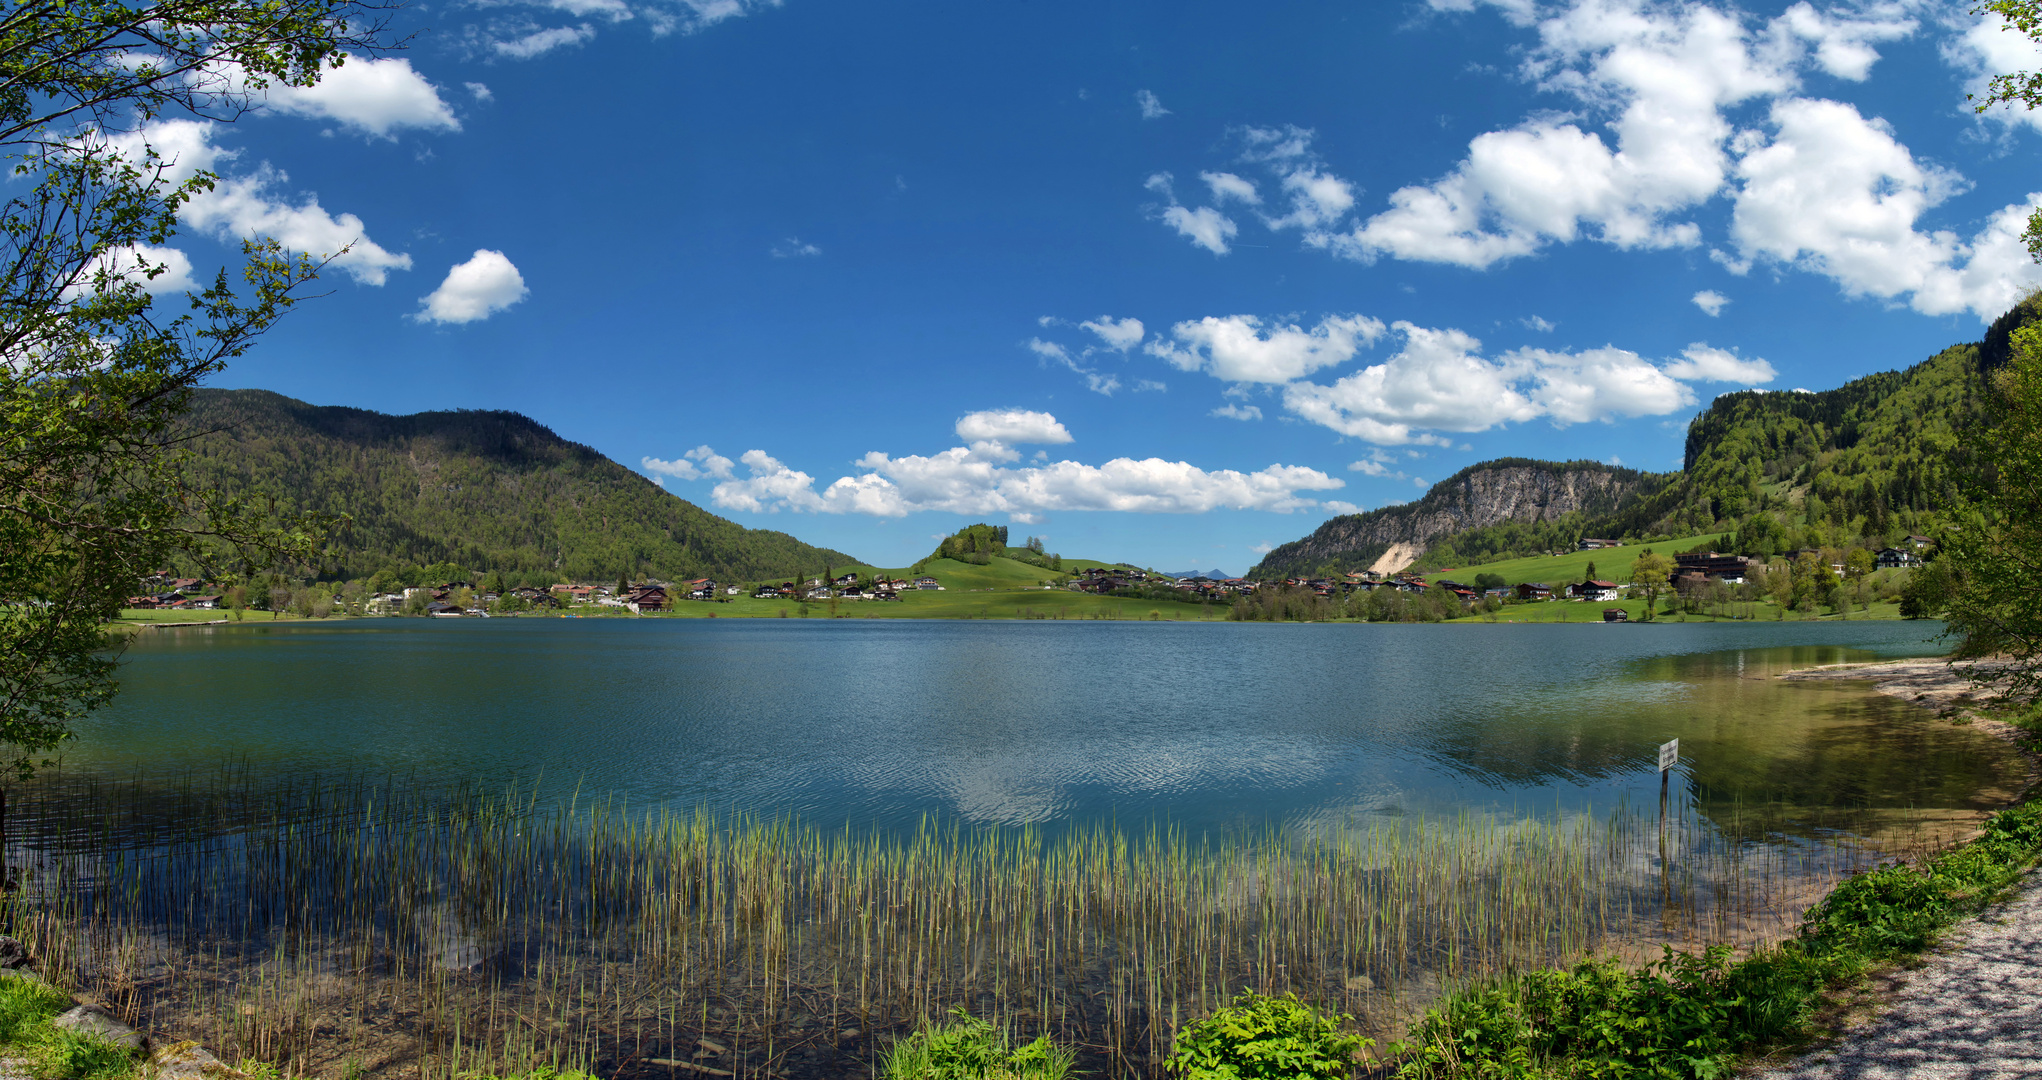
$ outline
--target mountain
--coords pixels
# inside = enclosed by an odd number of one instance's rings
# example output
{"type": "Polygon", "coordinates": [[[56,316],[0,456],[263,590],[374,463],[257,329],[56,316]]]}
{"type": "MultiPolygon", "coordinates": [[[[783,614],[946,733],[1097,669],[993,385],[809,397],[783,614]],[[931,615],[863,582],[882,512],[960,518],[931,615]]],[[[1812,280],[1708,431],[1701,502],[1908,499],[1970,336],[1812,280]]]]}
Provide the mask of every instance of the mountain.
{"type": "Polygon", "coordinates": [[[233,495],[275,498],[280,510],[347,514],[354,520],[331,536],[320,570],[325,577],[360,578],[382,570],[450,564],[477,572],[497,571],[532,581],[632,578],[754,580],[856,563],[850,555],[809,545],[783,532],[748,529],[678,498],[587,446],[566,441],[544,426],[515,412],[460,410],[394,416],[352,408],[315,406],[266,391],[201,389],[194,394],[188,419],[194,431],[192,479],[233,495]]]}
{"type": "Polygon", "coordinates": [[[1627,499],[1660,489],[1670,478],[1590,461],[1548,462],[1511,457],[1470,466],[1435,485],[1419,501],[1331,519],[1307,537],[1273,548],[1249,574],[1266,578],[1374,567],[1385,572],[1402,569],[1442,538],[1507,523],[1533,527],[1529,532],[1539,535],[1588,514],[1612,512],[1627,499]]]}
{"type": "Polygon", "coordinates": [[[1215,580],[1230,580],[1233,576],[1222,570],[1215,569],[1207,571],[1191,571],[1177,572],[1163,571],[1168,576],[1181,579],[1189,578],[1204,577],[1215,580]]]}
{"type": "Polygon", "coordinates": [[[1881,545],[1897,535],[1928,532],[1939,522],[1969,464],[1963,433],[1980,417],[1986,370],[2003,360],[2011,330],[2042,316],[2042,298],[2030,298],[1994,324],[1983,343],[1955,345],[1905,370],[1875,373],[1826,391],[1743,391],[1721,395],[1689,424],[1683,468],[1675,474],[1645,474],[1583,462],[1551,463],[1513,459],[1476,465],[1437,485],[1417,503],[1331,519],[1309,536],[1274,549],[1250,575],[1272,577],[1396,563],[1467,566],[1574,545],[1581,537],[1642,538],[1734,532],[1741,554],[1768,555],[1800,547],[1881,545]]]}

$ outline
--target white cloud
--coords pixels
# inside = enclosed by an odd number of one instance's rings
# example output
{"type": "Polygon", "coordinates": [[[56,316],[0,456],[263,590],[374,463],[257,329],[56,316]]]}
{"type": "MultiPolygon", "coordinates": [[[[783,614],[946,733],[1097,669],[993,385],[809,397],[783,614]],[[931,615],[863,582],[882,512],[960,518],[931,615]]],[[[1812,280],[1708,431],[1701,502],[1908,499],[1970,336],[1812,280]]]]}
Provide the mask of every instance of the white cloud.
{"type": "MultiPolygon", "coordinates": [[[[1966,18],[1953,15],[1964,20],[1962,33],[1943,43],[1941,49],[1944,60],[1966,76],[1965,92],[1982,102],[1993,75],[2042,70],[2042,48],[2025,35],[2009,28],[2002,17],[1993,13],[1966,18]]],[[[2030,110],[2021,104],[2000,105],[1977,116],[2007,125],[2029,125],[2042,131],[2042,110],[2030,110]]]]}
{"type": "Polygon", "coordinates": [[[1263,417],[1262,411],[1258,406],[1248,405],[1241,405],[1229,403],[1211,411],[1209,415],[1216,417],[1247,421],[1252,420],[1260,421],[1263,417]]]}
{"type": "Polygon", "coordinates": [[[1689,388],[1629,350],[1606,347],[1573,353],[1534,349],[1518,349],[1502,358],[1506,367],[1528,372],[1530,401],[1557,426],[1625,416],[1663,415],[1693,404],[1696,398],[1689,388]]]}
{"type": "Polygon", "coordinates": [[[1186,371],[1203,370],[1224,381],[1248,383],[1287,383],[1353,358],[1359,348],[1372,344],[1385,331],[1381,321],[1362,316],[1329,316],[1309,331],[1293,324],[1264,327],[1258,318],[1246,314],[1177,323],[1171,331],[1179,344],[1174,346],[1159,340],[1148,345],[1147,351],[1186,371]]]}
{"type": "Polygon", "coordinates": [[[1543,333],[1551,333],[1557,328],[1556,324],[1536,315],[1520,321],[1528,328],[1543,333]]]}
{"type": "Polygon", "coordinates": [[[477,250],[469,260],[452,267],[442,284],[432,293],[422,299],[423,309],[415,317],[418,321],[448,324],[459,324],[482,320],[521,301],[530,293],[520,273],[506,256],[497,250],[477,250]]]}
{"type": "Polygon", "coordinates": [[[1199,174],[1211,191],[1215,202],[1222,204],[1229,199],[1235,199],[1252,206],[1261,204],[1261,198],[1254,183],[1230,172],[1203,172],[1199,174]]]}
{"type": "Polygon", "coordinates": [[[464,82],[464,86],[476,101],[486,103],[494,100],[494,95],[490,88],[485,84],[478,82],[464,82]]]}
{"type": "Polygon", "coordinates": [[[1238,225],[1214,208],[1203,207],[1193,210],[1180,205],[1172,205],[1162,210],[1162,220],[1197,245],[1219,255],[1229,254],[1231,241],[1238,233],[1238,225]]]}
{"type": "Polygon", "coordinates": [[[1540,414],[1540,408],[1513,385],[1518,373],[1479,357],[1480,341],[1460,331],[1421,328],[1405,321],[1393,325],[1406,341],[1403,349],[1384,363],[1362,369],[1329,385],[1294,383],[1285,389],[1285,405],[1295,414],[1336,431],[1382,445],[1426,444],[1446,445],[1447,439],[1419,433],[1423,429],[1469,432],[1485,430],[1503,422],[1528,420],[1540,414]]]}
{"type": "MultiPolygon", "coordinates": [[[[408,58],[352,58],[339,67],[324,71],[318,83],[303,88],[273,83],[266,91],[267,106],[279,112],[332,120],[371,136],[389,138],[395,129],[414,128],[430,131],[459,131],[460,124],[434,85],[413,69],[408,58]]],[[[486,99],[487,87],[477,99],[486,99]]]]}
{"type": "Polygon", "coordinates": [[[1324,510],[1339,514],[1357,514],[1363,511],[1363,506],[1342,500],[1323,500],[1321,506],[1324,510]]]}
{"type": "Polygon", "coordinates": [[[981,411],[968,414],[957,421],[955,431],[958,436],[971,442],[995,442],[1012,445],[1027,444],[1063,444],[1073,442],[1073,436],[1051,413],[1014,409],[981,411]]]}
{"type": "MultiPolygon", "coordinates": [[[[1690,346],[1682,360],[1658,367],[1633,352],[1611,346],[1577,351],[1520,348],[1492,360],[1482,355],[1480,341],[1459,330],[1426,328],[1400,321],[1392,327],[1405,341],[1402,349],[1381,364],[1371,365],[1326,385],[1301,380],[1284,386],[1283,403],[1292,414],[1340,433],[1385,446],[1418,445],[1449,446],[1451,441],[1433,432],[1473,432],[1544,417],[1557,426],[1673,412],[1693,404],[1696,396],[1682,381],[1724,380],[1765,381],[1773,376],[1769,365],[1701,345],[1690,346]]],[[[1349,468],[1373,476],[1403,476],[1389,469],[1394,459],[1379,452],[1349,468]]]]}
{"type": "Polygon", "coordinates": [[[1266,554],[1274,549],[1274,545],[1266,541],[1250,545],[1250,550],[1260,554],[1266,554]]]}
{"type": "Polygon", "coordinates": [[[858,463],[863,473],[836,479],[818,495],[813,478],[755,449],[741,456],[751,475],[716,484],[710,498],[720,508],[753,512],[804,511],[895,517],[930,510],[969,514],[1009,514],[1022,521],[1058,511],[1110,511],[1152,513],[1197,513],[1217,509],[1244,509],[1286,512],[1318,506],[1307,493],[1341,488],[1345,482],[1314,469],[1276,464],[1254,472],[1202,469],[1178,460],[1118,458],[1097,466],[1067,461],[1011,468],[1006,454],[987,454],[982,446],[953,448],[931,456],[868,453],[858,463]]]}
{"type": "Polygon", "coordinates": [[[1102,373],[1081,363],[1062,345],[1032,337],[1027,343],[1027,348],[1045,363],[1056,363],[1085,378],[1089,389],[1109,397],[1121,385],[1117,377],[1109,373],[1102,373]]]}
{"type": "Polygon", "coordinates": [[[1731,302],[1729,298],[1712,290],[1706,290],[1695,293],[1691,302],[1706,314],[1712,317],[1719,316],[1724,307],[1731,302]]]}
{"type": "Polygon", "coordinates": [[[577,26],[535,29],[518,37],[494,41],[491,46],[496,54],[513,59],[531,59],[559,48],[580,45],[593,38],[596,32],[592,26],[585,23],[577,26]]]}
{"type": "Polygon", "coordinates": [[[1395,457],[1380,449],[1371,450],[1369,457],[1353,462],[1348,466],[1349,471],[1359,472],[1370,477],[1379,478],[1408,479],[1407,474],[1392,467],[1395,463],[1395,457]]]}
{"type": "Polygon", "coordinates": [[[1915,226],[1925,212],[1967,186],[1957,174],[1917,162],[1882,120],[1864,118],[1851,104],[1791,98],[1774,103],[1770,116],[1778,132],[1769,140],[1752,135],[1736,168],[1743,183],[1735,197],[1732,236],[1739,258],[1717,257],[1736,271],[1764,259],[1822,274],[1836,280],[1847,294],[1892,298],[1906,295],[1916,311],[1937,316],[1969,309],[1983,318],[1994,317],[2042,278],[2017,239],[2030,207],[2019,203],[2001,210],[1968,242],[1950,230],[1921,231],[1915,226]]]}
{"type": "Polygon", "coordinates": [[[1157,119],[1171,114],[1171,110],[1164,107],[1157,96],[1151,91],[1147,89],[1140,89],[1136,95],[1136,100],[1139,106],[1142,118],[1146,120],[1157,119]]]}
{"type": "Polygon", "coordinates": [[[1731,382],[1749,385],[1769,382],[1778,376],[1776,370],[1764,359],[1745,360],[1733,352],[1711,347],[1703,343],[1693,343],[1684,350],[1683,359],[1667,364],[1663,370],[1675,379],[1699,382],[1731,382]]]}
{"type": "Polygon", "coordinates": [[[211,142],[217,129],[211,121],[177,120],[153,122],[134,134],[111,140],[110,144],[129,161],[140,163],[152,148],[165,165],[164,179],[175,184],[204,169],[222,175],[212,190],[196,193],[181,210],[181,219],[195,229],[230,242],[256,236],[274,237],[287,251],[333,258],[333,265],[364,284],[383,285],[389,270],[411,268],[409,255],[391,253],[366,237],[364,223],[353,214],[331,215],[310,195],[294,206],[274,193],[289,177],[266,164],[245,175],[227,175],[224,166],[239,155],[211,142]]]}
{"type": "Polygon", "coordinates": [[[544,6],[556,10],[583,17],[594,15],[607,18],[614,22],[626,21],[632,18],[632,10],[624,0],[545,0],[544,6]]]}
{"type": "Polygon", "coordinates": [[[1109,316],[1102,316],[1096,320],[1080,322],[1079,326],[1095,334],[1109,348],[1123,352],[1140,343],[1145,333],[1144,324],[1137,318],[1128,318],[1117,320],[1109,316]]]}
{"type": "Polygon", "coordinates": [[[775,258],[805,258],[821,256],[822,251],[817,245],[801,241],[798,237],[789,237],[770,248],[770,254],[775,258]]]}
{"type": "MultiPolygon", "coordinates": [[[[1850,81],[1865,81],[1872,65],[1880,58],[1873,43],[1896,40],[1911,35],[1917,27],[1914,19],[1893,17],[1899,12],[1888,10],[1885,18],[1875,9],[1869,18],[1842,17],[1835,12],[1820,13],[1804,0],[1782,14],[1778,23],[1798,38],[1814,46],[1814,60],[1827,74],[1850,81]]],[[[1901,5],[1885,5],[1890,9],[1901,5]]]]}
{"type": "Polygon", "coordinates": [[[1699,242],[1699,229],[1676,217],[1723,191],[1731,164],[1726,145],[1734,132],[1722,110],[1754,98],[1787,94],[1799,85],[1799,67],[1811,62],[1841,77],[1862,78],[1878,55],[1871,45],[1905,36],[1915,28],[1912,20],[1819,14],[1804,3],[1754,29],[1737,13],[1700,5],[1656,5],[1637,0],[1577,0],[1538,21],[1540,43],[1523,70],[1545,90],[1567,94],[1592,111],[1616,110],[1607,127],[1615,137],[1614,149],[1577,117],[1541,117],[1475,137],[1462,164],[1437,182],[1403,188],[1390,196],[1391,208],[1327,242],[1336,252],[1365,261],[1382,255],[1480,268],[1585,236],[1625,249],[1691,246],[1699,242]]]}
{"type": "Polygon", "coordinates": [[[648,456],[641,459],[641,466],[648,471],[670,477],[689,480],[709,478],[734,479],[734,463],[729,459],[716,454],[708,445],[704,444],[671,461],[663,460],[648,456]]]}
{"type": "Polygon", "coordinates": [[[103,272],[109,276],[108,291],[117,291],[128,281],[134,282],[146,295],[157,296],[194,290],[200,287],[192,273],[193,265],[189,257],[179,249],[146,245],[116,248],[92,259],[79,274],[76,284],[64,292],[64,299],[71,300],[97,287],[97,280],[103,272]]]}

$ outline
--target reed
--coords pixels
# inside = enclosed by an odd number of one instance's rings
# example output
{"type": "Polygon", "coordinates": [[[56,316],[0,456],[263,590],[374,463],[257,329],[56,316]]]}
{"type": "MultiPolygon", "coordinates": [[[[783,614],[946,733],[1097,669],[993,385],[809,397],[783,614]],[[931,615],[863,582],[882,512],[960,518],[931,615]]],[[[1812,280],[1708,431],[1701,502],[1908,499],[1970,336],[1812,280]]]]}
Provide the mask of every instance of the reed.
{"type": "Polygon", "coordinates": [[[1225,839],[1192,838],[1168,829],[976,830],[930,822],[906,835],[661,809],[635,814],[614,803],[423,791],[393,783],[269,784],[241,775],[164,785],[68,780],[32,794],[31,826],[9,854],[23,881],[6,914],[54,979],[96,996],[140,1025],[301,1074],[441,1077],[553,1067],[629,1076],[865,1076],[897,1035],[962,1007],[1023,1041],[1045,1034],[1079,1051],[1081,1069],[1156,1075],[1178,1028],[1247,990],[1296,993],[1357,1017],[1367,1034],[1393,1036],[1437,995],[1475,979],[1571,962],[1591,953],[1656,954],[1659,944],[1756,943],[1782,935],[1831,884],[1883,854],[1858,842],[1758,843],[1682,808],[1662,822],[1631,812],[1366,820],[1225,839]]]}

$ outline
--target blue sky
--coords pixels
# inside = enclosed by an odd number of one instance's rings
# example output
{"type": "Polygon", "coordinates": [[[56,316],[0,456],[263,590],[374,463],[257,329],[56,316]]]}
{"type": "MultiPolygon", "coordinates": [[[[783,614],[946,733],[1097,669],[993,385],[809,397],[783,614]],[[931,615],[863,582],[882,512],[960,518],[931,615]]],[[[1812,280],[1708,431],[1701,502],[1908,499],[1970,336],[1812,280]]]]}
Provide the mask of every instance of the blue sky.
{"type": "Polygon", "coordinates": [[[1686,423],[1714,394],[1747,387],[1824,389],[1967,340],[2041,277],[2016,238],[2035,194],[2036,119],[1970,113],[1963,96],[1987,72],[2037,67],[2029,45],[1951,5],[1905,2],[1816,6],[1442,0],[1393,4],[822,3],[817,0],[502,0],[408,7],[409,49],[362,60],[231,125],[159,124],[149,141],[224,177],[220,192],[193,205],[166,280],[211,273],[250,230],[323,254],[355,242],[310,302],[217,381],[387,412],[495,407],[526,413],[722,515],[899,566],[970,521],[1005,523],[1063,553],[1236,573],[1333,514],[1408,500],[1466,464],[1507,454],[1676,468],[1686,423]]]}

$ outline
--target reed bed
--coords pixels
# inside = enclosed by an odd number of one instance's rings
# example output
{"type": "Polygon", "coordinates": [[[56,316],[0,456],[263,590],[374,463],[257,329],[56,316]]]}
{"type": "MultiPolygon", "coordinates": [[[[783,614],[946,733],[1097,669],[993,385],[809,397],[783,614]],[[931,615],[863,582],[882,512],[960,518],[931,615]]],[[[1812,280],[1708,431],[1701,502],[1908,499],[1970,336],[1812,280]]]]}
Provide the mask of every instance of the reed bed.
{"type": "Polygon", "coordinates": [[[1246,989],[1293,991],[1355,1015],[1368,1032],[1393,1036],[1434,996],[1470,979],[1666,944],[1753,943],[1783,934],[1830,884],[1883,854],[1851,838],[1750,840],[1764,825],[1718,826],[1682,804],[1667,814],[1462,815],[1440,820],[1375,817],[1214,841],[1163,829],[975,830],[929,823],[906,834],[823,829],[793,822],[439,791],[362,781],[284,786],[232,779],[172,787],[84,780],[33,788],[7,853],[20,882],[7,913],[49,973],[151,1029],[305,1074],[445,1077],[550,1064],[630,1077],[865,1076],[889,1039],[956,1006],[1030,1038],[1045,1031],[1080,1048],[1082,1068],[1154,1076],[1178,1026],[1246,989]]]}

